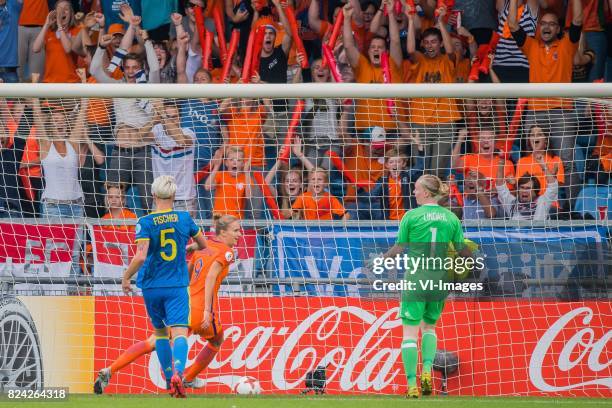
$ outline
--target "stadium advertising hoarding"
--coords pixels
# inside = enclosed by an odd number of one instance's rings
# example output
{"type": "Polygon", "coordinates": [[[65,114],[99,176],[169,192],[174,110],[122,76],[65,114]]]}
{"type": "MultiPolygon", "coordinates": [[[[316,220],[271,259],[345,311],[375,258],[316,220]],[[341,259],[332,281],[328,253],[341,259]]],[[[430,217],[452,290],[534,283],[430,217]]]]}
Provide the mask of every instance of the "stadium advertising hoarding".
{"type": "MultiPolygon", "coordinates": [[[[220,298],[220,320],[224,328],[226,341],[209,368],[201,374],[207,385],[201,392],[231,393],[242,376],[257,378],[266,393],[297,393],[304,390],[306,375],[320,365],[326,366],[328,393],[375,393],[396,394],[405,391],[405,379],[400,355],[401,325],[397,318],[397,299],[368,299],[349,286],[306,287],[311,296],[234,296],[220,298]]],[[[612,335],[609,324],[612,308],[611,301],[562,302],[532,298],[490,301],[459,299],[449,301],[438,326],[439,348],[458,354],[459,370],[449,377],[448,390],[451,395],[554,395],[612,397],[612,359],[608,345],[612,335]]],[[[107,296],[63,297],[59,296],[31,297],[2,298],[0,316],[4,323],[9,320],[23,323],[35,346],[24,348],[39,365],[27,374],[39,375],[45,386],[69,386],[72,392],[90,392],[95,371],[106,366],[134,342],[147,338],[152,332],[141,297],[107,296]]],[[[278,227],[274,232],[273,251],[279,277],[300,276],[347,278],[359,276],[355,271],[371,253],[377,253],[394,240],[396,232],[390,229],[320,230],[278,227]]],[[[538,263],[539,245],[544,245],[550,253],[561,254],[572,244],[601,242],[603,235],[598,228],[582,228],[548,231],[468,230],[467,236],[479,242],[483,251],[492,254],[500,264],[499,253],[506,253],[506,273],[523,273],[532,277],[560,276],[572,262],[548,270],[538,263]]],[[[5,241],[1,252],[4,274],[11,268],[38,268],[40,274],[62,267],[58,273],[68,274],[76,230],[75,226],[60,228],[0,225],[23,244],[5,241]]],[[[107,392],[128,393],[163,392],[163,383],[156,354],[141,358],[114,376],[107,392]]],[[[255,231],[247,231],[238,251],[243,260],[253,260],[256,240],[255,231]]],[[[110,251],[97,257],[99,264],[123,265],[125,256],[110,251]]],[[[117,251],[117,235],[94,234],[96,244],[117,251]]],[[[189,356],[192,360],[204,344],[196,337],[191,335],[189,356]]],[[[277,288],[288,293],[296,288],[277,288]]],[[[435,372],[436,385],[440,378],[435,372]]]]}
{"type": "MultiPolygon", "coordinates": [[[[93,273],[95,277],[120,279],[129,262],[136,250],[136,246],[134,242],[134,232],[123,229],[116,229],[99,226],[91,226],[93,267],[93,273]]],[[[255,230],[244,230],[241,238],[235,248],[237,261],[232,266],[229,276],[252,277],[257,238],[255,230]]],[[[97,294],[114,294],[121,293],[121,286],[117,285],[95,285],[97,294]]],[[[240,289],[234,286],[224,285],[224,291],[235,291],[240,289]]],[[[207,232],[206,237],[212,237],[213,233],[207,232]]]]}
{"type": "MultiPolygon", "coordinates": [[[[406,384],[400,355],[401,325],[397,318],[397,302],[346,297],[289,297],[225,297],[220,299],[221,319],[227,340],[207,370],[200,374],[206,385],[199,393],[231,393],[242,375],[257,378],[266,393],[297,393],[302,391],[307,373],[318,366],[326,366],[327,393],[375,393],[396,394],[402,392],[406,384]]],[[[612,313],[612,302],[538,302],[523,300],[509,300],[501,302],[480,302],[455,300],[448,302],[438,329],[439,348],[456,353],[459,360],[459,369],[448,377],[448,390],[450,395],[548,395],[612,397],[612,368],[608,343],[612,337],[606,321],[612,313]]],[[[18,298],[4,297],[0,303],[0,315],[4,326],[10,324],[21,336],[18,356],[16,369],[31,382],[49,387],[69,387],[71,392],[91,392],[91,382],[95,372],[108,364],[130,345],[149,336],[152,332],[141,297],[108,296],[88,297],[31,296],[18,298]]],[[[157,358],[154,353],[141,358],[115,375],[107,392],[137,394],[162,391],[163,382],[157,358]]],[[[199,338],[191,335],[188,366],[203,344],[199,338]]],[[[436,384],[440,379],[439,372],[434,372],[436,384]]]]}
{"type": "Polygon", "coordinates": [[[72,261],[73,246],[78,226],[69,224],[40,224],[0,223],[0,275],[5,276],[25,277],[50,276],[64,277],[69,275],[72,261]]]}
{"type": "MultiPolygon", "coordinates": [[[[24,278],[33,283],[42,278],[55,277],[59,278],[67,277],[71,274],[71,270],[75,241],[79,226],[72,224],[38,224],[0,223],[0,277],[16,278],[24,278]]],[[[67,285],[35,285],[28,283],[15,284],[15,290],[26,291],[31,295],[40,294],[56,294],[67,289],[67,285]]]]}
{"type": "Polygon", "coordinates": [[[0,293],[0,348],[2,355],[3,388],[21,384],[28,388],[68,387],[71,393],[91,393],[91,381],[94,365],[95,298],[88,296],[22,296],[18,298],[0,293]]]}
{"type": "MultiPolygon", "coordinates": [[[[605,246],[607,229],[603,227],[585,226],[577,228],[561,227],[547,229],[539,228],[523,229],[515,228],[466,228],[464,236],[478,244],[478,255],[482,257],[485,267],[471,277],[487,283],[485,292],[475,295],[516,295],[526,297],[553,296],[564,290],[563,286],[548,287],[544,285],[525,287],[517,282],[525,278],[542,279],[601,278],[605,276],[606,270],[603,264],[610,261],[605,246]]],[[[274,271],[279,278],[326,278],[347,280],[373,277],[362,267],[375,257],[387,251],[394,243],[397,236],[397,228],[381,227],[353,227],[343,228],[275,226],[273,235],[274,271]]],[[[276,293],[307,293],[311,295],[324,296],[364,295],[363,286],[337,284],[333,285],[279,285],[276,293]]]]}
{"type": "MultiPolygon", "coordinates": [[[[367,300],[350,297],[226,297],[220,299],[220,320],[224,328],[226,341],[208,369],[199,375],[207,382],[205,388],[197,392],[230,393],[243,375],[258,379],[264,391],[270,393],[295,393],[303,391],[306,374],[319,366],[327,366],[327,393],[400,393],[406,388],[400,353],[401,328],[395,301],[367,300]]],[[[612,397],[612,370],[607,343],[612,336],[605,321],[612,312],[612,302],[539,302],[523,300],[509,300],[501,302],[480,302],[455,300],[448,302],[438,330],[439,348],[458,353],[459,371],[449,376],[448,389],[451,395],[555,395],[612,397]]],[[[145,338],[151,333],[142,302],[138,299],[123,297],[97,297],[96,302],[95,349],[95,371],[107,365],[132,343],[145,338]]],[[[163,382],[156,355],[139,360],[114,376],[107,393],[136,393],[162,391],[163,382]]],[[[193,358],[204,344],[195,336],[191,336],[189,358],[193,358]]]]}

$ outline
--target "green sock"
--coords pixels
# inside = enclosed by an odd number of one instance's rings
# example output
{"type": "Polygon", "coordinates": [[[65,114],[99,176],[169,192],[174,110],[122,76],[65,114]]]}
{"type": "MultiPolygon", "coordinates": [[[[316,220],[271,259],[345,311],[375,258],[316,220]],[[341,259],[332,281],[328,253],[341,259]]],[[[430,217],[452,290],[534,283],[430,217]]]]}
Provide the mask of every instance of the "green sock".
{"type": "Polygon", "coordinates": [[[423,372],[431,372],[432,368],[433,361],[435,357],[437,345],[437,337],[435,332],[428,332],[423,332],[422,338],[422,342],[421,346],[422,350],[423,372]]]}
{"type": "Polygon", "coordinates": [[[401,347],[402,358],[409,387],[413,387],[417,385],[416,380],[417,367],[418,359],[418,353],[417,344],[415,340],[409,339],[403,341],[401,347]]]}

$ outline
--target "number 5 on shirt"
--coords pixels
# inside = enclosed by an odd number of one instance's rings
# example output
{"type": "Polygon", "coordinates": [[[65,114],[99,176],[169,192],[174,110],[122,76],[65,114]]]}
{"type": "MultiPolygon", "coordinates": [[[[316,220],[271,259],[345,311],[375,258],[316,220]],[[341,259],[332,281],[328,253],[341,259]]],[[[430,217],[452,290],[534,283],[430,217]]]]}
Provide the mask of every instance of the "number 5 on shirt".
{"type": "Polygon", "coordinates": [[[171,261],[175,259],[177,254],[177,246],[176,242],[173,238],[169,238],[165,235],[169,234],[173,234],[176,230],[173,228],[168,228],[160,231],[160,240],[161,246],[164,250],[160,252],[161,258],[165,261],[171,261]],[[169,244],[170,248],[170,255],[168,255],[166,250],[169,244]]]}

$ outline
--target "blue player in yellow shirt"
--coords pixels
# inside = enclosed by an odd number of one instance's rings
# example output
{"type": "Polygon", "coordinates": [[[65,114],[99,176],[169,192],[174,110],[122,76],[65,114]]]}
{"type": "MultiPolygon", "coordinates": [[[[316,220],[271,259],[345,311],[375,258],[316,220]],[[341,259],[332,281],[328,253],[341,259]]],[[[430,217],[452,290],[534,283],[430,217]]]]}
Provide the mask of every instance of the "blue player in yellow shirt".
{"type": "Polygon", "coordinates": [[[122,290],[128,295],[131,291],[130,278],[138,271],[137,285],[142,291],[147,312],[155,330],[157,354],[171,395],[180,398],[186,397],[182,380],[182,376],[187,358],[188,348],[187,337],[190,311],[188,287],[189,279],[186,257],[187,253],[206,248],[206,240],[198,227],[187,212],[172,209],[177,186],[172,176],[160,176],[154,180],[151,188],[155,204],[156,211],[139,219],[136,228],[137,252],[123,275],[122,290]],[[173,340],[173,346],[170,345],[168,327],[173,340]],[[190,238],[194,239],[195,243],[186,246],[190,238]]]}

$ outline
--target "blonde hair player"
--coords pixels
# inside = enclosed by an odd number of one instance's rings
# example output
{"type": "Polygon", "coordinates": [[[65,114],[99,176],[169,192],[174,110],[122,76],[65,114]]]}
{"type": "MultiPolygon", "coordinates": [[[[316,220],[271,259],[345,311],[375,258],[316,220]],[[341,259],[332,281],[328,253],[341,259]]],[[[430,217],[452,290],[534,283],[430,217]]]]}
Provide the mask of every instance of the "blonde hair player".
{"type": "MultiPolygon", "coordinates": [[[[448,245],[452,244],[460,257],[472,257],[471,250],[465,245],[460,221],[452,212],[438,204],[441,199],[449,194],[449,186],[433,175],[423,175],[415,183],[414,193],[418,207],[406,213],[401,220],[397,239],[395,244],[383,257],[392,257],[407,252],[412,259],[424,256],[448,258],[448,245]]],[[[421,390],[423,395],[430,395],[432,391],[432,366],[436,351],[437,339],[435,329],[443,309],[446,295],[438,293],[436,295],[425,293],[421,297],[410,291],[403,291],[399,314],[403,327],[403,340],[401,346],[401,352],[408,384],[407,397],[418,398],[419,394],[416,377],[418,360],[417,339],[422,331],[421,348],[422,359],[421,390]]],[[[429,276],[438,271],[434,266],[428,271],[429,264],[416,270],[412,277],[417,279],[429,276]]]]}
{"type": "MultiPolygon", "coordinates": [[[[229,265],[235,261],[233,250],[242,235],[240,220],[233,215],[224,215],[214,219],[215,238],[207,241],[208,247],[206,251],[196,252],[189,265],[190,277],[190,303],[193,307],[191,315],[190,328],[192,332],[207,340],[207,344],[195,358],[191,366],[187,367],[184,373],[184,387],[201,388],[205,383],[197,378],[197,374],[207,367],[218,351],[224,339],[223,331],[219,322],[218,311],[216,307],[218,286],[227,275],[229,269],[229,265]],[[213,312],[205,318],[204,311],[210,309],[211,305],[213,312]],[[206,307],[207,300],[210,307],[206,307]],[[210,294],[207,289],[211,288],[210,294]]],[[[93,389],[96,394],[102,394],[109,383],[111,376],[140,357],[155,350],[156,344],[156,335],[151,335],[148,339],[135,343],[126,350],[109,366],[100,370],[93,389]]]]}
{"type": "Polygon", "coordinates": [[[188,288],[189,284],[189,277],[186,259],[187,253],[207,248],[206,241],[199,228],[186,211],[174,211],[173,207],[177,186],[173,177],[165,175],[155,179],[151,187],[156,210],[138,220],[136,227],[136,239],[137,249],[134,257],[124,273],[122,284],[123,291],[128,295],[131,291],[131,278],[138,271],[137,285],[142,291],[147,313],[155,330],[155,347],[171,396],[184,399],[183,373],[188,354],[187,331],[189,324],[190,309],[188,288]],[[196,242],[186,246],[191,237],[196,242]],[[169,340],[169,334],[173,340],[172,347],[169,340]]]}

